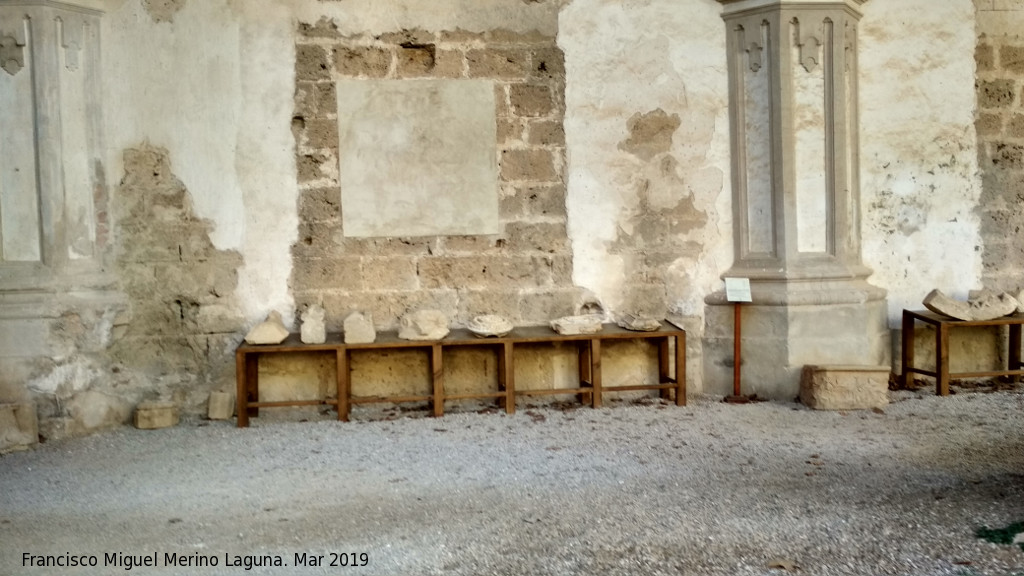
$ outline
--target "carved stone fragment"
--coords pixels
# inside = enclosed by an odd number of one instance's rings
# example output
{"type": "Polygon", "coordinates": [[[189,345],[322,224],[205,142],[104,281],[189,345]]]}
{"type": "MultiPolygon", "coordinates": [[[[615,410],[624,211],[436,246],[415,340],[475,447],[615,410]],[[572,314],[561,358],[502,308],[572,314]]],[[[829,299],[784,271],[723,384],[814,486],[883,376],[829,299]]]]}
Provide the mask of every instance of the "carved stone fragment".
{"type": "Polygon", "coordinates": [[[446,315],[438,310],[422,310],[408,314],[401,318],[400,323],[399,337],[408,340],[438,340],[444,338],[449,332],[449,321],[446,315]]]}
{"type": "Polygon", "coordinates": [[[375,341],[376,337],[376,333],[373,321],[372,315],[368,313],[352,312],[344,321],[343,327],[344,333],[344,340],[346,344],[354,344],[371,343],[375,341]]]}
{"type": "Polygon", "coordinates": [[[325,314],[325,309],[320,304],[312,304],[303,313],[301,317],[302,322],[300,330],[300,338],[303,343],[312,344],[321,344],[326,341],[325,314]]]}
{"type": "Polygon", "coordinates": [[[266,320],[252,328],[245,336],[245,341],[250,344],[257,345],[276,344],[280,343],[286,339],[289,333],[287,329],[284,325],[280,313],[276,311],[272,311],[268,316],[266,320]]]}
{"type": "Polygon", "coordinates": [[[661,323],[657,318],[628,313],[620,316],[617,321],[617,325],[625,329],[635,331],[656,331],[660,329],[661,323]]]}
{"type": "Polygon", "coordinates": [[[1020,304],[1015,298],[1006,293],[985,292],[967,301],[956,300],[935,289],[926,296],[923,302],[924,306],[933,312],[961,320],[974,321],[980,321],[998,318],[1015,312],[1020,304]]]}
{"type": "Polygon", "coordinates": [[[602,317],[598,315],[587,314],[585,315],[567,316],[551,321],[550,325],[553,330],[559,334],[566,335],[593,334],[602,331],[602,317]]]}
{"type": "Polygon", "coordinates": [[[468,323],[467,328],[475,335],[479,337],[499,337],[507,335],[513,329],[513,325],[506,318],[496,315],[482,315],[474,318],[468,323]]]}

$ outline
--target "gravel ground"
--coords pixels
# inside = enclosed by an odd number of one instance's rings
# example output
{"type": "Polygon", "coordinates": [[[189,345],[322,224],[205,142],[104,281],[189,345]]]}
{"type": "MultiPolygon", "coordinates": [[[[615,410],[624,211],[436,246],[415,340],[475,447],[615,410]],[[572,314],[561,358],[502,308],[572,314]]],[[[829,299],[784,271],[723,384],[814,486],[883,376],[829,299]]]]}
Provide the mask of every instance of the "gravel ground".
{"type": "Polygon", "coordinates": [[[785,401],[728,406],[711,397],[696,397],[683,409],[654,400],[614,403],[600,410],[551,406],[522,410],[512,417],[496,412],[452,414],[438,420],[398,411],[383,419],[339,423],[322,417],[300,423],[267,410],[245,431],[228,422],[188,421],[173,429],[143,431],[127,428],[0,457],[0,574],[136,574],[567,575],[948,575],[1024,575],[1024,553],[1018,545],[990,543],[974,535],[980,527],[1002,528],[1024,520],[1024,391],[966,392],[942,399],[923,392],[892,392],[893,403],[882,412],[819,413],[785,401]],[[97,568],[34,568],[25,565],[25,556],[96,557],[97,568]],[[217,566],[167,566],[168,556],[217,566]],[[285,567],[245,567],[278,559],[285,567]],[[155,559],[155,567],[129,565],[155,559]]]}

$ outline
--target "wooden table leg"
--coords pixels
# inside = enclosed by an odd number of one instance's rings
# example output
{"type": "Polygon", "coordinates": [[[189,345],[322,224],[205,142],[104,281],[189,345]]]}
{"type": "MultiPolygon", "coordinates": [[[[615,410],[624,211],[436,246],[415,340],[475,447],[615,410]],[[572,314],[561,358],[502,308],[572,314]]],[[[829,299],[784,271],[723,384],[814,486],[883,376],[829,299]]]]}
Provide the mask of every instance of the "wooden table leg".
{"type": "Polygon", "coordinates": [[[248,391],[246,380],[246,353],[239,349],[236,353],[236,399],[237,427],[242,428],[249,426],[248,417],[247,395],[248,391]]]}
{"type": "Polygon", "coordinates": [[[260,354],[245,354],[246,360],[245,359],[247,411],[248,417],[258,417],[260,408],[256,407],[248,406],[248,403],[255,403],[259,401],[259,378],[258,362],[260,354]]]}
{"type": "MultiPolygon", "coordinates": [[[[1008,370],[1021,370],[1021,365],[1022,328],[1020,324],[1012,324],[1008,326],[1009,331],[1008,370]]],[[[1016,374],[1012,376],[1012,381],[1016,383],[1020,382],[1020,375],[1016,374]]]]}
{"type": "Polygon", "coordinates": [[[949,328],[947,322],[940,322],[936,328],[936,394],[943,396],[949,395],[949,374],[950,370],[949,365],[949,328]]]}
{"type": "MultiPolygon", "coordinates": [[[[665,384],[671,381],[669,370],[669,337],[658,338],[657,344],[658,346],[658,369],[659,373],[658,380],[658,384],[665,384]]],[[[666,388],[659,389],[659,395],[661,399],[668,400],[671,395],[671,391],[666,388]]]]}
{"type": "Polygon", "coordinates": [[[443,372],[442,349],[441,344],[434,344],[431,349],[431,356],[430,365],[432,376],[432,413],[434,417],[441,417],[444,413],[444,377],[443,372]]]}
{"type": "Polygon", "coordinates": [[[904,310],[902,320],[902,337],[901,384],[904,389],[908,389],[912,387],[913,381],[913,374],[910,370],[913,366],[914,361],[915,327],[915,319],[908,311],[904,310]]]}
{"type": "Polygon", "coordinates": [[[676,393],[676,406],[686,406],[687,402],[686,379],[686,338],[685,333],[681,336],[675,337],[675,365],[676,393]]]}
{"type": "Polygon", "coordinates": [[[350,374],[348,362],[348,352],[346,348],[341,347],[336,350],[336,366],[337,376],[336,380],[337,392],[337,419],[340,421],[349,421],[350,409],[350,374]]]}
{"type": "Polygon", "coordinates": [[[505,341],[498,359],[499,386],[506,395],[502,397],[501,402],[507,414],[515,414],[515,393],[514,370],[514,350],[512,341],[505,341]]]}
{"type": "Polygon", "coordinates": [[[590,340],[591,378],[591,384],[593,392],[592,405],[593,409],[602,407],[602,387],[601,364],[601,339],[595,339],[590,340]]]}
{"type": "MultiPolygon", "coordinates": [[[[582,341],[577,343],[579,382],[580,387],[588,384],[593,389],[592,354],[592,349],[589,341],[582,341]]],[[[588,404],[593,405],[592,392],[583,392],[578,395],[581,404],[587,405],[588,404]]]]}

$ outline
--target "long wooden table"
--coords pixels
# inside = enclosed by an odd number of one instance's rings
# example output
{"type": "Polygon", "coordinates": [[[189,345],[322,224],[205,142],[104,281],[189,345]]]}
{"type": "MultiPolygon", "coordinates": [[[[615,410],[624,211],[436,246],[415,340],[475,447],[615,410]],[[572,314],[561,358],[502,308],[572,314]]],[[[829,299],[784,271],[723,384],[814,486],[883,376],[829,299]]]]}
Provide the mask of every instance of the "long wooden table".
{"type": "Polygon", "coordinates": [[[331,333],[324,344],[303,344],[294,333],[278,345],[240,345],[236,351],[237,426],[248,427],[250,417],[258,416],[260,408],[290,406],[335,405],[339,421],[348,421],[351,404],[375,402],[429,402],[433,416],[443,416],[445,400],[496,399],[509,414],[514,413],[517,396],[547,394],[577,394],[582,402],[596,408],[601,407],[604,392],[659,390],[662,398],[671,399],[672,394],[678,407],[686,404],[685,362],[686,336],[685,331],[663,322],[660,330],[649,332],[630,331],[608,323],[596,334],[562,335],[545,326],[521,327],[502,337],[481,338],[464,329],[456,329],[441,340],[407,340],[399,338],[395,332],[381,332],[373,343],[345,344],[341,334],[331,333]],[[337,399],[264,402],[259,400],[259,358],[265,355],[309,352],[333,353],[336,360],[337,399]],[[351,397],[350,359],[353,353],[390,349],[418,349],[426,352],[430,368],[432,386],[429,395],[351,397]],[[515,384],[515,345],[551,344],[569,341],[577,346],[579,382],[577,387],[534,390],[517,390],[515,384]],[[601,366],[602,343],[609,340],[651,340],[658,346],[658,383],[611,386],[603,382],[601,366]],[[445,348],[485,347],[493,350],[497,357],[498,390],[446,395],[444,386],[443,353],[445,348]]]}
{"type": "Polygon", "coordinates": [[[1024,322],[1024,315],[1016,314],[989,320],[969,321],[956,319],[929,311],[918,311],[904,310],[902,320],[902,385],[908,388],[912,383],[912,375],[916,373],[934,377],[936,381],[936,395],[949,395],[949,382],[951,378],[984,377],[1007,375],[1013,376],[1016,382],[1024,372],[1021,361],[1021,326],[1024,322]],[[1008,326],[1009,352],[1006,369],[1000,370],[952,373],[950,369],[949,352],[949,333],[954,327],[1008,326]],[[917,321],[933,326],[935,330],[935,343],[936,359],[934,372],[914,366],[915,346],[915,330],[917,321]]]}

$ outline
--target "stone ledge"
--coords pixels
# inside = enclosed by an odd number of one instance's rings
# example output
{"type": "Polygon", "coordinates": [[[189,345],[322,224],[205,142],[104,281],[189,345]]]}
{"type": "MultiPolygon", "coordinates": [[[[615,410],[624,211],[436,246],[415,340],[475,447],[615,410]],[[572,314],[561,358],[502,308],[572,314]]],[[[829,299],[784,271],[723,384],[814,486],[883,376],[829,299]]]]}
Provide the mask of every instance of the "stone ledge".
{"type": "Polygon", "coordinates": [[[888,366],[837,365],[806,365],[803,369],[800,387],[800,401],[811,408],[819,410],[859,410],[883,407],[888,404],[888,383],[891,370],[888,366]]]}

